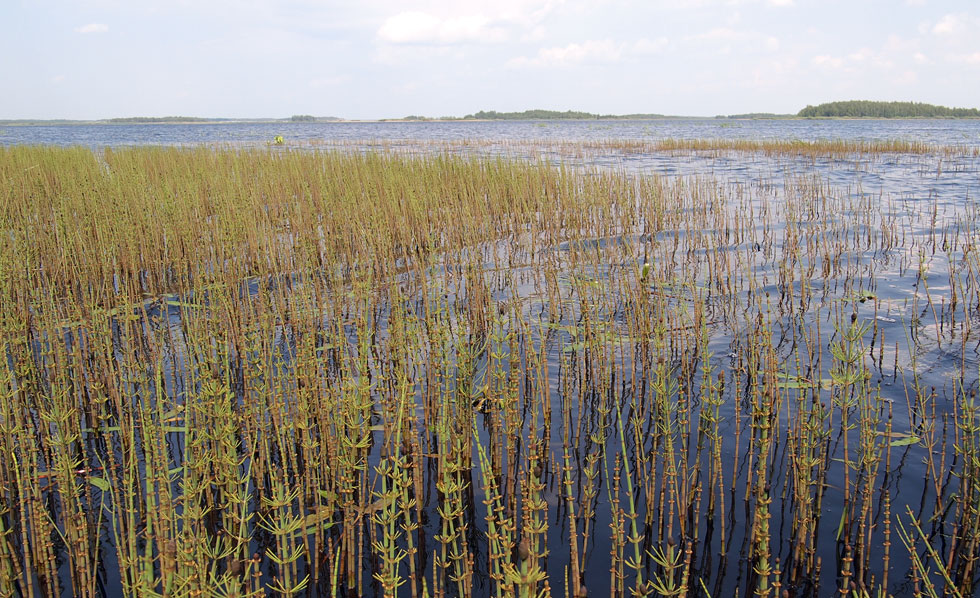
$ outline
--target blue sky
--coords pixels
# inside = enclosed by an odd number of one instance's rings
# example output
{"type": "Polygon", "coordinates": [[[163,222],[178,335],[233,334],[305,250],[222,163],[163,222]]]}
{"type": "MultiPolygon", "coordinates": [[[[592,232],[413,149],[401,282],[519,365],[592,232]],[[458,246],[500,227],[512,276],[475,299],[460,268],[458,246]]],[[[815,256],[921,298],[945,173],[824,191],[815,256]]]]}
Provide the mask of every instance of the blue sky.
{"type": "Polygon", "coordinates": [[[794,113],[806,105],[842,99],[912,100],[961,107],[980,107],[980,4],[975,0],[409,0],[347,1],[281,0],[1,0],[0,118],[97,118],[146,115],[273,117],[308,114],[356,119],[396,118],[408,115],[460,116],[480,110],[569,109],[615,114],[641,112],[705,116],[747,112],[794,113]]]}

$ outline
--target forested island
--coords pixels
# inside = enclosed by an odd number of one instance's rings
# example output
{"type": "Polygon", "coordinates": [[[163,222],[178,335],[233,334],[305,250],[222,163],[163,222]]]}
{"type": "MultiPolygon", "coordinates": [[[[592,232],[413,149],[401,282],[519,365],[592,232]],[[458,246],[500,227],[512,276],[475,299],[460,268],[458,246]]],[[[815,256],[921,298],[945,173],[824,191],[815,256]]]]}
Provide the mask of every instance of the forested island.
{"type": "Polygon", "coordinates": [[[809,105],[798,113],[798,117],[811,118],[925,118],[961,118],[980,117],[980,111],[974,108],[952,108],[924,103],[910,102],[855,101],[837,101],[813,106],[809,105]]]}

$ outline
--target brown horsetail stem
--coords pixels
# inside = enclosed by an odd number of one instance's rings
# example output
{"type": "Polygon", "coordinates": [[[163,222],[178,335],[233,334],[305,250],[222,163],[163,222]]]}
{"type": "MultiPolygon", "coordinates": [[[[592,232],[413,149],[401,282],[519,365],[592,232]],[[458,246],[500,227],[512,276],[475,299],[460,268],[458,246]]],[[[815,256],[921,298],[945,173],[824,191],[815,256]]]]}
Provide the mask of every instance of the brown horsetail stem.
{"type": "Polygon", "coordinates": [[[486,155],[501,150],[458,143],[409,148],[320,147],[111,149],[0,147],[0,598],[263,596],[525,598],[605,596],[975,596],[980,578],[980,240],[978,203],[939,186],[928,199],[842,188],[829,179],[898,159],[937,181],[954,164],[976,164],[976,148],[940,148],[912,142],[659,141],[552,144],[557,163],[486,155]],[[748,185],[710,176],[665,177],[583,166],[576,158],[598,153],[682,153],[768,160],[783,171],[748,185]]]}

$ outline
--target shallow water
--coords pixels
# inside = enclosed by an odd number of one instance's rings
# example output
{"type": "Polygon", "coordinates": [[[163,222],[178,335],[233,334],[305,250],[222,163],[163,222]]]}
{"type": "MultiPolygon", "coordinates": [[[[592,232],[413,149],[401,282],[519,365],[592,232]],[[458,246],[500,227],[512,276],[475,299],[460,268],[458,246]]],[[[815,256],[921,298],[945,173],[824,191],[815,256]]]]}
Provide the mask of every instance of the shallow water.
{"type": "Polygon", "coordinates": [[[930,144],[972,146],[980,145],[980,120],[794,120],[665,119],[638,121],[496,121],[394,122],[276,123],[58,125],[0,125],[0,144],[43,144],[92,146],[267,143],[280,134],[290,143],[372,140],[376,142],[486,141],[509,142],[540,140],[575,142],[597,140],[718,139],[777,140],[914,140],[930,144]]]}
{"type": "MultiPolygon", "coordinates": [[[[475,153],[543,159],[585,172],[615,171],[640,182],[656,175],[685,202],[673,207],[677,222],[686,222],[713,188],[722,199],[714,228],[657,227],[651,222],[616,235],[570,240],[536,250],[564,267],[555,287],[563,300],[557,320],[532,267],[512,264],[507,243],[478,248],[492,302],[501,307],[501,329],[521,321],[528,325],[520,352],[543,352],[551,403],[577,424],[564,433],[557,424],[542,440],[552,459],[544,474],[550,581],[554,596],[564,593],[569,537],[558,471],[564,442],[572,440],[579,489],[584,456],[600,445],[621,453],[619,437],[591,438],[605,425],[598,388],[621,405],[641,404],[650,391],[633,384],[643,345],[627,335],[633,299],[625,292],[644,260],[679,274],[658,270],[642,291],[692,327],[697,309],[707,335],[702,341],[682,330],[662,352],[669,377],[687,386],[669,390],[672,399],[695,402],[704,390],[701,367],[727,373],[719,424],[725,486],[732,488],[721,511],[708,516],[705,498],[693,529],[682,535],[642,507],[644,549],[663,548],[667,540],[694,545],[690,571],[703,581],[711,596],[752,593],[751,501],[742,497],[760,457],[748,451],[749,415],[758,387],[746,373],[761,343],[784,368],[786,378],[774,386],[784,395],[774,428],[783,431],[805,410],[837,396],[836,386],[820,387],[831,375],[830,342],[839,339],[850,315],[871,327],[863,337],[863,359],[895,432],[923,437],[945,431],[961,397],[980,389],[980,306],[975,271],[980,160],[975,155],[903,154],[825,158],[721,152],[627,153],[602,147],[572,155],[548,142],[656,138],[791,139],[910,139],[948,145],[980,145],[980,123],[973,121],[654,121],[629,123],[393,123],[253,125],[118,125],[94,127],[3,127],[0,142],[106,146],[136,144],[261,143],[281,133],[304,150],[316,143],[385,141],[402,151],[439,151],[440,143],[479,140],[475,153]],[[815,371],[799,371],[792,365],[808,341],[816,344],[823,365],[815,371]],[[711,265],[724,259],[743,277],[732,289],[713,279],[711,265]],[[576,269],[574,255],[591,252],[618,258],[576,269]],[[796,250],[801,238],[811,250],[837,242],[834,252],[796,250]],[[590,377],[610,365],[613,380],[597,382],[590,377]],[[735,227],[736,217],[751,210],[758,220],[735,227]],[[588,294],[601,291],[608,302],[591,302],[588,294]],[[598,325],[586,341],[585,321],[598,325]],[[728,238],[729,224],[744,236],[728,238]],[[969,291],[954,303],[954,289],[969,291]],[[589,401],[569,401],[575,393],[589,401]]],[[[872,522],[882,525],[881,496],[888,495],[893,516],[904,515],[907,506],[931,527],[933,545],[947,551],[953,516],[934,516],[934,505],[956,493],[957,481],[949,473],[929,471],[936,461],[956,463],[951,443],[929,449],[918,442],[893,446],[891,468],[877,473],[872,522]],[[945,485],[946,497],[936,495],[936,480],[945,485]]],[[[849,434],[827,438],[826,479],[815,554],[824,562],[821,578],[784,581],[793,595],[827,595],[838,581],[845,550],[837,527],[848,501],[842,487],[849,434]]],[[[785,434],[778,435],[769,451],[772,557],[790,563],[796,505],[785,499],[792,473],[785,434]]],[[[589,593],[597,597],[609,592],[610,513],[604,487],[597,500],[591,543],[582,549],[589,593]]],[[[432,266],[428,274],[446,287],[440,296],[411,296],[405,310],[419,314],[436,305],[459,318],[470,298],[451,262],[458,254],[432,266]]],[[[488,594],[486,555],[478,548],[486,533],[479,471],[470,476],[475,495],[469,511],[476,554],[476,596],[488,594]]],[[[168,330],[176,371],[184,365],[180,302],[207,304],[207,297],[188,296],[147,313],[168,330]]],[[[909,557],[893,534],[889,593],[912,596],[909,557]]],[[[648,431],[624,442],[629,456],[648,454],[657,463],[664,439],[648,431]]],[[[274,344],[282,347],[282,374],[289,371],[292,331],[277,325],[274,344]]],[[[240,294],[254,297],[266,287],[304,283],[285,280],[244,282],[240,294]]],[[[485,385],[491,358],[489,350],[479,354],[471,386],[485,385]]],[[[120,595],[120,584],[110,555],[103,587],[108,595],[120,595]]],[[[434,502],[424,509],[431,521],[422,531],[433,547],[439,516],[434,502]]],[[[881,578],[880,534],[871,549],[871,574],[881,578]]],[[[709,467],[706,456],[688,446],[694,475],[709,467]]],[[[480,419],[480,442],[490,445],[493,423],[488,415],[480,419]]],[[[377,433],[369,464],[378,464],[383,436],[377,433]]],[[[346,343],[358,346],[357,330],[345,327],[346,343]]],[[[525,439],[536,432],[525,418],[520,431],[525,439]]],[[[412,288],[412,273],[394,282],[412,288]]],[[[511,365],[503,358],[496,364],[506,376],[511,365]]],[[[329,595],[326,582],[310,594],[329,595]]],[[[384,338],[387,313],[376,324],[384,338]]]]}

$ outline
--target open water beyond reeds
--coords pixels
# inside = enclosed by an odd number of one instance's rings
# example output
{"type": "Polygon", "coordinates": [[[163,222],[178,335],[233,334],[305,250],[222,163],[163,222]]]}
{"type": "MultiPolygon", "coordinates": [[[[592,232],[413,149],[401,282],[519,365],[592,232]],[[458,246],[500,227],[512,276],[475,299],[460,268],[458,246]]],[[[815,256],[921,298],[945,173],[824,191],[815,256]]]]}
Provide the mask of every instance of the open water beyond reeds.
{"type": "Polygon", "coordinates": [[[357,124],[343,140],[296,134],[322,127],[262,129],[236,148],[197,129],[200,137],[105,139],[1,133],[0,229],[0,596],[734,596],[974,596],[980,579],[980,269],[978,128],[972,121],[829,122],[793,121],[611,123],[593,134],[593,124],[403,123],[357,124]],[[652,126],[690,127],[664,135],[634,134],[652,126]],[[402,132],[416,126],[443,132],[415,137],[402,132]],[[264,143],[283,132],[286,146],[264,143]]]}

